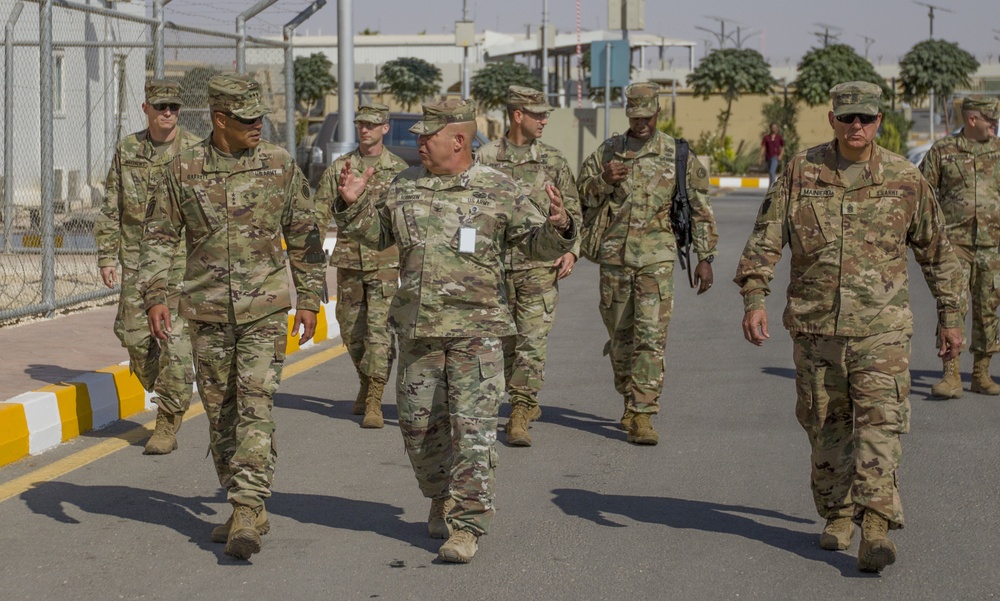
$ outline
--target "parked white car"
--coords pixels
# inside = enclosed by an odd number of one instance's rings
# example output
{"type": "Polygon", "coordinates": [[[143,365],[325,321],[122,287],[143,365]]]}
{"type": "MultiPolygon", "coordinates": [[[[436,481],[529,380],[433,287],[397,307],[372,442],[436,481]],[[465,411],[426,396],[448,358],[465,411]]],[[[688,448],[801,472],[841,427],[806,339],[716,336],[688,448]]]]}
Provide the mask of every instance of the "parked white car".
{"type": "MultiPolygon", "coordinates": [[[[907,151],[906,157],[915,165],[919,166],[921,163],[924,157],[934,143],[932,142],[928,142],[907,151]]],[[[954,134],[960,132],[962,128],[960,127],[951,132],[954,134]]]]}

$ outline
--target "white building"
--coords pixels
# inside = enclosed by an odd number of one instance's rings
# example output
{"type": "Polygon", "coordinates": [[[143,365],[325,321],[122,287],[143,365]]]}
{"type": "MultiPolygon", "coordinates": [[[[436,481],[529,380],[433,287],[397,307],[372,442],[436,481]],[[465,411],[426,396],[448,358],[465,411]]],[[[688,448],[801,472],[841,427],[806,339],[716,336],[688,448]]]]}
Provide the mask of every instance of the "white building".
{"type": "MultiPolygon", "coordinates": [[[[136,46],[149,43],[148,29],[141,23],[91,15],[55,4],[52,10],[53,68],[53,106],[54,166],[56,170],[55,197],[57,211],[68,208],[75,202],[89,206],[92,185],[103,183],[117,139],[145,127],[145,120],[140,108],[144,94],[146,48],[136,46]],[[103,47],[106,42],[119,43],[114,47],[103,47]]],[[[39,206],[41,171],[39,25],[39,3],[5,1],[0,4],[0,24],[8,25],[14,58],[11,64],[3,63],[3,74],[12,76],[12,89],[0,95],[0,105],[6,110],[9,102],[13,111],[13,120],[0,119],[0,141],[11,129],[13,166],[4,176],[13,182],[15,207],[39,206]],[[23,7],[15,23],[11,19],[17,5],[23,7]]],[[[139,17],[145,17],[144,2],[114,3],[114,11],[139,17]]],[[[103,9],[104,2],[95,1],[74,3],[103,9]]],[[[5,164],[4,149],[0,143],[0,165],[5,164]]]]}

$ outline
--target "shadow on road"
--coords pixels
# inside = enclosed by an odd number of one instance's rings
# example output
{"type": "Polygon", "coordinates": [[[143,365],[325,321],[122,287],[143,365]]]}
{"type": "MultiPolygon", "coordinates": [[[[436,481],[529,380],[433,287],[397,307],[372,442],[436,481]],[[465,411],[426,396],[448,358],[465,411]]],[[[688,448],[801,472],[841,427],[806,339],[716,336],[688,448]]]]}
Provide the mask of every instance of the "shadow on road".
{"type": "Polygon", "coordinates": [[[275,491],[267,503],[267,511],[272,514],[288,517],[304,524],[314,524],[332,528],[362,532],[370,532],[406,543],[418,548],[436,552],[442,541],[429,538],[425,522],[410,523],[402,520],[403,509],[386,503],[358,500],[326,495],[282,492],[275,491]]]}
{"type": "MultiPolygon", "coordinates": [[[[567,408],[555,406],[542,406],[542,416],[536,424],[552,424],[604,437],[613,440],[624,440],[626,435],[619,427],[618,417],[611,419],[567,408]]],[[[505,402],[501,409],[501,421],[509,418],[511,407],[505,402]]]]}
{"type": "MultiPolygon", "coordinates": [[[[325,417],[344,420],[359,424],[363,417],[353,415],[352,410],[354,399],[346,400],[335,400],[311,396],[283,394],[274,395],[274,402],[276,407],[286,408],[312,412],[325,417]]],[[[394,392],[388,391],[384,394],[382,404],[383,418],[387,425],[398,426],[398,414],[395,402],[394,392]]]]}
{"type": "Polygon", "coordinates": [[[555,489],[553,502],[565,513],[591,521],[598,525],[619,528],[627,527],[607,516],[620,515],[638,522],[658,524],[679,529],[691,529],[737,536],[763,543],[772,547],[793,553],[805,559],[826,563],[840,570],[844,577],[862,576],[856,569],[856,558],[847,553],[832,552],[821,549],[818,544],[818,528],[813,532],[806,532],[760,523],[750,516],[802,525],[817,524],[814,520],[794,517],[776,511],[744,506],[723,504],[666,497],[656,497],[604,494],[578,489],[555,489]]]}
{"type": "Polygon", "coordinates": [[[795,376],[795,368],[764,367],[761,371],[765,374],[794,380],[795,376]]]}
{"type": "Polygon", "coordinates": [[[218,524],[224,522],[228,515],[223,516],[207,503],[225,503],[225,497],[222,491],[214,497],[183,497],[163,492],[123,486],[84,486],[63,482],[42,482],[22,494],[21,498],[33,512],[51,517],[54,521],[74,525],[82,523],[65,512],[65,505],[73,505],[87,513],[110,516],[162,526],[178,532],[202,549],[216,555],[220,564],[237,562],[223,553],[223,545],[210,542],[210,531],[218,524]],[[210,521],[202,520],[198,516],[212,517],[210,521]]]}
{"type": "Polygon", "coordinates": [[[63,382],[76,379],[90,372],[64,368],[56,365],[44,364],[30,364],[25,368],[24,373],[33,379],[48,384],[59,384],[63,382]]]}
{"type": "MultiPolygon", "coordinates": [[[[225,493],[220,490],[218,495],[210,497],[184,497],[162,492],[124,486],[83,486],[62,482],[43,482],[21,494],[21,498],[32,511],[64,524],[78,525],[82,522],[66,512],[65,505],[72,505],[87,513],[110,516],[162,526],[184,535],[201,549],[216,555],[220,564],[246,564],[223,554],[223,544],[210,542],[210,531],[229,517],[228,507],[220,513],[209,504],[225,503],[225,493]],[[205,521],[198,516],[209,517],[205,521]]],[[[409,523],[402,520],[403,509],[383,503],[356,500],[324,495],[274,492],[266,504],[268,514],[287,517],[304,524],[315,524],[332,528],[374,533],[404,542],[428,551],[436,551],[441,542],[428,538],[425,522],[409,523]]]]}

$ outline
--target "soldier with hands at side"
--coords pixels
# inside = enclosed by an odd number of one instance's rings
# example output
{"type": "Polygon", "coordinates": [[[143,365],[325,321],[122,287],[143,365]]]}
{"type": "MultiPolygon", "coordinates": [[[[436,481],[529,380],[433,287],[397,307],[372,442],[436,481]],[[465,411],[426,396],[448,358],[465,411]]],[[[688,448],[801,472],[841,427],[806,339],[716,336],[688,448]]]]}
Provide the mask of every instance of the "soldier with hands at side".
{"type": "MultiPolygon", "coordinates": [[[[389,307],[398,285],[398,252],[395,246],[380,250],[345,236],[339,236],[329,263],[337,268],[337,292],[336,315],[342,338],[357,372],[360,382],[360,389],[352,410],[355,415],[363,415],[362,428],[382,428],[384,424],[381,407],[383,393],[395,355],[394,339],[387,323],[389,307]]],[[[370,167],[375,171],[367,181],[368,198],[371,203],[381,196],[396,175],[407,167],[404,161],[384,147],[383,140],[390,127],[388,107],[379,103],[360,106],[355,121],[359,142],[358,149],[337,158],[323,174],[317,188],[315,197],[321,230],[329,226],[332,207],[339,193],[340,173],[349,162],[353,173],[358,178],[370,167]]]]}
{"type": "Polygon", "coordinates": [[[879,86],[866,82],[847,82],[830,89],[833,109],[828,116],[835,140],[797,154],[768,191],[740,261],[735,280],[744,298],[743,334],[748,341],[760,347],[770,335],[765,301],[783,246],[791,247],[791,274],[783,322],[793,338],[797,399],[795,414],[811,442],[812,490],[817,512],[827,520],[819,541],[824,550],[848,549],[858,523],[862,530],[857,565],[862,572],[877,572],[896,561],[897,550],[887,531],[903,527],[903,513],[897,485],[901,457],[900,435],[909,430],[910,350],[913,322],[908,299],[907,250],[912,249],[937,303],[941,356],[947,360],[958,355],[962,339],[959,289],[960,267],[944,233],[944,222],[930,186],[913,164],[873,143],[881,120],[879,86]]]}
{"type": "Polygon", "coordinates": [[[292,331],[302,344],[314,335],[325,273],[325,260],[308,183],[290,155],[284,149],[261,139],[262,116],[270,111],[262,102],[260,84],[246,75],[224,74],[210,78],[208,88],[213,129],[209,138],[177,155],[169,165],[147,222],[141,250],[140,275],[150,332],[162,340],[170,334],[173,325],[166,303],[170,262],[182,244],[186,247],[185,283],[179,304],[181,315],[189,320],[198,386],[208,416],[211,452],[219,480],[234,511],[231,518],[211,532],[212,541],[226,543],[225,553],[244,560],[261,550],[261,537],[270,527],[263,504],[270,494],[276,456],[273,396],[280,382],[288,335],[288,309],[292,306],[286,269],[289,265],[296,290],[296,308],[292,331]]]}
{"type": "MultiPolygon", "coordinates": [[[[962,266],[962,324],[972,304],[972,331],[970,347],[974,357],[971,392],[1000,396],[1000,386],[990,377],[989,368],[992,355],[1000,350],[1000,320],[996,314],[1000,303],[1000,171],[1000,139],[996,138],[997,122],[1000,112],[997,98],[979,96],[962,99],[963,129],[935,142],[920,165],[921,171],[935,192],[944,217],[946,234],[962,266]]],[[[943,379],[932,387],[932,395],[941,398],[960,398],[963,392],[958,357],[944,360],[943,379]]]]}
{"type": "Polygon", "coordinates": [[[392,303],[389,320],[399,339],[397,403],[403,441],[423,495],[432,500],[428,523],[430,536],[449,539],[439,549],[439,557],[446,562],[470,562],[478,549],[478,539],[487,533],[494,513],[494,471],[497,465],[496,439],[498,410],[504,391],[502,337],[516,334],[503,281],[503,254],[516,245],[531,259],[554,261],[572,249],[576,241],[575,225],[555,190],[550,187],[548,220],[540,213],[510,177],[473,160],[471,143],[477,133],[473,101],[450,100],[424,105],[422,120],[409,130],[417,135],[422,165],[401,172],[378,203],[367,202],[366,179],[374,173],[371,167],[359,178],[345,165],[334,213],[341,235],[353,236],[381,249],[397,243],[400,255],[400,287],[392,303]]]}
{"type": "MultiPolygon", "coordinates": [[[[673,269],[678,250],[669,214],[676,183],[676,140],[657,130],[658,86],[652,83],[636,83],[625,88],[626,112],[630,127],[626,133],[609,138],[583,163],[578,184],[583,211],[609,211],[608,225],[601,239],[597,261],[600,265],[600,312],[611,339],[604,352],[610,355],[617,392],[623,396],[624,412],[620,421],[629,442],[641,445],[657,445],[659,436],[650,423],[650,417],[659,412],[659,399],[664,385],[664,357],[668,329],[673,307],[673,269]]],[[[691,153],[686,164],[686,188],[692,211],[693,247],[699,259],[694,275],[699,295],[707,291],[714,281],[712,268],[718,239],[714,217],[708,198],[708,172],[697,157],[691,153]]]]}
{"type": "Polygon", "coordinates": [[[164,340],[155,340],[150,336],[137,279],[143,224],[152,195],[162,179],[165,166],[181,151],[197,143],[199,137],[178,127],[178,116],[182,104],[180,83],[168,80],[148,80],[145,84],[145,100],[142,105],[148,127],[119,141],[105,184],[105,194],[100,214],[95,222],[94,232],[98,250],[98,265],[103,283],[111,289],[118,281],[115,263],[121,264],[121,288],[114,330],[129,354],[131,368],[145,388],[156,392],[157,415],[154,432],[145,446],[144,454],[153,455],[168,454],[178,447],[176,436],[193,394],[194,372],[190,339],[186,321],[178,312],[178,301],[184,273],[184,251],[180,248],[169,266],[167,305],[174,319],[172,333],[164,340]]]}
{"type": "MultiPolygon", "coordinates": [[[[538,395],[543,382],[548,335],[554,323],[559,292],[557,282],[571,273],[580,252],[579,244],[554,262],[533,260],[517,247],[510,248],[505,259],[505,284],[509,305],[518,333],[503,340],[506,384],[512,411],[506,426],[507,443],[513,446],[530,446],[532,441],[529,431],[529,423],[541,417],[538,395]]],[[[523,186],[529,199],[543,215],[549,212],[549,187],[561,198],[566,209],[578,224],[582,221],[576,184],[568,163],[559,150],[539,141],[551,109],[542,92],[515,84],[509,88],[506,106],[510,126],[504,137],[480,148],[476,154],[479,161],[508,175],[523,186]]]]}

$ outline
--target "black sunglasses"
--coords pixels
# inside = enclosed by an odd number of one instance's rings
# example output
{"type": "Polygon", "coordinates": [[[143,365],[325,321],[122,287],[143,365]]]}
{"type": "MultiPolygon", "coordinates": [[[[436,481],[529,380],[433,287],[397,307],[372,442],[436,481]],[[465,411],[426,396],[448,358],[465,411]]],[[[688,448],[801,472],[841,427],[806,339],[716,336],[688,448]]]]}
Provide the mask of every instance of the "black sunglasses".
{"type": "Polygon", "coordinates": [[[239,117],[231,113],[227,112],[219,111],[220,112],[228,117],[233,119],[244,125],[253,125],[260,121],[262,117],[260,116],[249,119],[239,117]]]}
{"type": "Polygon", "coordinates": [[[180,109],[181,105],[177,103],[160,103],[152,105],[155,110],[159,112],[163,112],[169,109],[173,112],[177,113],[180,109]]]}
{"type": "Polygon", "coordinates": [[[843,124],[853,124],[854,120],[858,119],[862,125],[868,125],[874,123],[877,119],[879,115],[856,114],[852,113],[850,114],[836,116],[836,119],[843,124]]]}

